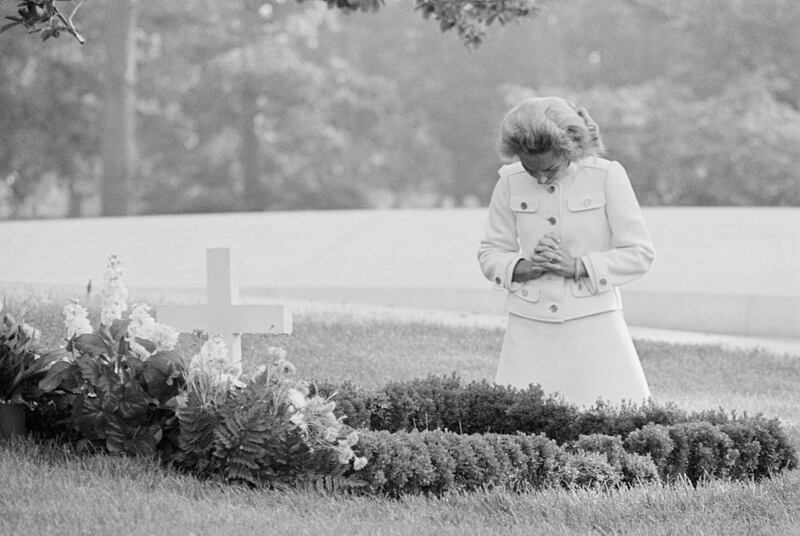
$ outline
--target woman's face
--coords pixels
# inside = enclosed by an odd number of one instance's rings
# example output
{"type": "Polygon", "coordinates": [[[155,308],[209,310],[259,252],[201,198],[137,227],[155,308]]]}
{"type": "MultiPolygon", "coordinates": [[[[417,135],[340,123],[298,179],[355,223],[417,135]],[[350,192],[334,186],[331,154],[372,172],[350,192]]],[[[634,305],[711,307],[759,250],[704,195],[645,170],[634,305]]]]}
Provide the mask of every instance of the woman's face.
{"type": "Polygon", "coordinates": [[[565,156],[559,155],[552,151],[537,154],[523,153],[518,156],[523,168],[541,184],[550,184],[560,177],[567,169],[570,162],[565,156]]]}

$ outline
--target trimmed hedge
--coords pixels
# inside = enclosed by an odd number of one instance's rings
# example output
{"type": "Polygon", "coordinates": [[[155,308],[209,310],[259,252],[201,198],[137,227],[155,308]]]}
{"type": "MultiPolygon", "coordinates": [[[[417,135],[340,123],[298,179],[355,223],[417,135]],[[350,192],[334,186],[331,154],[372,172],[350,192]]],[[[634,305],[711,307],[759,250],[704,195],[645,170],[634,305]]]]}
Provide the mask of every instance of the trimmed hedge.
{"type": "Polygon", "coordinates": [[[459,434],[442,430],[426,431],[361,431],[356,451],[369,460],[365,469],[352,475],[362,480],[370,491],[392,495],[429,493],[438,495],[447,492],[494,488],[522,491],[553,487],[608,488],[657,481],[670,482],[686,478],[693,484],[713,478],[742,479],[758,479],[795,466],[793,454],[782,453],[776,448],[763,448],[761,441],[768,445],[772,436],[767,429],[742,425],[714,425],[705,421],[667,426],[651,424],[633,432],[624,440],[619,437],[600,434],[582,435],[577,440],[561,445],[544,435],[518,434],[459,434]]]}
{"type": "Polygon", "coordinates": [[[553,395],[545,395],[539,386],[532,385],[525,389],[496,385],[484,380],[462,385],[460,379],[454,374],[450,376],[434,376],[402,382],[390,383],[380,390],[369,391],[348,382],[338,384],[322,382],[316,384],[316,391],[323,396],[335,395],[338,414],[346,416],[349,426],[374,430],[401,431],[443,429],[465,434],[486,433],[517,433],[544,434],[560,443],[575,440],[580,436],[598,433],[624,436],[650,423],[668,425],[684,422],[708,422],[716,425],[732,423],[767,423],[767,419],[760,416],[738,416],[721,410],[687,412],[672,405],[660,405],[650,402],[642,405],[626,404],[615,406],[600,402],[584,410],[553,395]]]}
{"type": "MultiPolygon", "coordinates": [[[[687,412],[672,405],[662,406],[654,404],[612,406],[601,402],[584,410],[552,396],[546,396],[537,385],[521,390],[480,381],[462,385],[458,376],[430,377],[405,382],[394,382],[377,391],[367,391],[347,382],[342,384],[320,383],[315,389],[325,396],[335,394],[337,409],[350,426],[377,431],[400,433],[418,430],[441,430],[469,436],[482,433],[491,436],[506,434],[542,436],[575,452],[599,452],[605,454],[612,467],[638,475],[641,471],[629,468],[634,462],[622,462],[629,453],[648,457],[662,479],[688,478],[692,483],[709,477],[742,479],[768,477],[779,471],[797,466],[796,452],[778,421],[760,416],[739,416],[722,411],[687,412]]],[[[640,457],[636,463],[646,463],[640,457]]]]}
{"type": "MultiPolygon", "coordinates": [[[[690,412],[656,404],[611,406],[602,403],[584,410],[544,395],[537,386],[522,391],[478,381],[462,386],[456,375],[393,383],[378,391],[365,391],[351,384],[318,384],[316,394],[335,395],[336,411],[346,416],[348,425],[359,428],[360,439],[353,449],[369,461],[359,472],[345,467],[331,475],[345,487],[394,496],[411,493],[443,494],[447,492],[494,488],[522,491],[554,487],[608,488],[652,481],[672,481],[685,478],[694,483],[709,478],[760,479],[797,466],[797,455],[778,420],[729,414],[722,411],[690,412]]],[[[198,475],[242,480],[258,485],[279,482],[301,484],[306,476],[300,466],[283,472],[265,461],[290,458],[284,452],[256,460],[260,465],[254,468],[248,454],[235,449],[252,434],[242,417],[253,404],[232,403],[230,416],[239,428],[226,427],[236,441],[224,441],[228,435],[212,438],[202,426],[195,427],[200,435],[182,441],[168,433],[161,442],[162,455],[198,475]],[[245,478],[243,467],[266,478],[245,478]]],[[[42,405],[33,420],[41,425],[33,430],[45,436],[61,433],[66,441],[70,434],[55,426],[70,408],[42,405]]],[[[261,435],[273,430],[258,424],[261,435]]]]}
{"type": "Polygon", "coordinates": [[[357,474],[370,491],[392,495],[429,493],[437,495],[447,492],[497,488],[520,491],[557,487],[607,488],[659,479],[654,463],[649,457],[628,453],[620,446],[613,454],[587,449],[568,449],[541,435],[474,434],[464,435],[439,430],[406,432],[362,431],[356,450],[369,460],[367,466],[357,474]]]}

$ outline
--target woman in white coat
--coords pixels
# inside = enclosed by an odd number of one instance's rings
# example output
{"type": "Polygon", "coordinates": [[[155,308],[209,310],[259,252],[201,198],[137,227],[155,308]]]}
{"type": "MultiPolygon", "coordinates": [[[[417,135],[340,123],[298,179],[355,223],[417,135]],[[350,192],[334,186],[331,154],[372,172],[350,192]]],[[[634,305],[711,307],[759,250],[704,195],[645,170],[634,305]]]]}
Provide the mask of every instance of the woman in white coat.
{"type": "Polygon", "coordinates": [[[509,318],[494,382],[523,388],[538,383],[546,393],[560,393],[570,402],[588,406],[600,399],[616,404],[624,400],[641,402],[651,395],[624,318],[618,286],[633,281],[647,272],[654,261],[655,250],[627,174],[621,164],[598,157],[604,151],[599,131],[585,109],[577,109],[562,98],[529,98],[508,112],[501,124],[497,151],[510,164],[502,166],[490,203],[486,230],[477,255],[482,271],[495,287],[507,291],[505,306],[509,318]]]}

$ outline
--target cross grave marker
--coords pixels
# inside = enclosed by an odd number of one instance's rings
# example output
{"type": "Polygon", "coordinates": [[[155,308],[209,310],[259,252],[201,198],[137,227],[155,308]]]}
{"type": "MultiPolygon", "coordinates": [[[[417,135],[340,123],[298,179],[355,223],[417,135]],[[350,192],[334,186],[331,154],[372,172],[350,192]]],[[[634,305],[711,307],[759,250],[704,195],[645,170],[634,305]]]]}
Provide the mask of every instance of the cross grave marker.
{"type": "Polygon", "coordinates": [[[206,254],[207,305],[161,305],[157,307],[156,313],[159,322],[169,325],[181,332],[187,333],[200,328],[210,334],[222,334],[231,359],[241,362],[241,333],[292,333],[292,316],[288,308],[282,305],[247,305],[239,303],[239,289],[230,248],[208,248],[206,254]]]}

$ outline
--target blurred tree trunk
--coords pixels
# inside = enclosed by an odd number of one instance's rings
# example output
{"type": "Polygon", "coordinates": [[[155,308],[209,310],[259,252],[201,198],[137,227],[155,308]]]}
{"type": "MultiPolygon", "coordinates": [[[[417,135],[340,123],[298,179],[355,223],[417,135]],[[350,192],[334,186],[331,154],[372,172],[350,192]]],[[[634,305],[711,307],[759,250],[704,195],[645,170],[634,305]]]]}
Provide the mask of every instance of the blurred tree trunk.
{"type": "Polygon", "coordinates": [[[260,144],[256,127],[256,121],[258,110],[259,85],[256,74],[257,67],[255,63],[253,46],[249,40],[259,33],[258,17],[254,15],[248,0],[242,0],[240,12],[241,30],[239,43],[241,55],[240,72],[240,85],[238,94],[239,104],[239,160],[242,178],[242,192],[243,198],[241,205],[244,209],[252,211],[262,210],[265,204],[264,193],[260,179],[260,144]]]}
{"type": "Polygon", "coordinates": [[[67,218],[79,218],[82,214],[82,196],[76,187],[76,177],[69,177],[67,182],[68,192],[68,201],[69,199],[67,218]]]}
{"type": "Polygon", "coordinates": [[[260,180],[260,151],[258,135],[256,131],[256,125],[258,90],[256,80],[246,68],[242,75],[239,97],[240,119],[239,123],[240,137],[240,163],[243,182],[243,205],[246,210],[260,210],[264,208],[263,190],[260,180]]]}
{"type": "Polygon", "coordinates": [[[104,38],[107,48],[105,72],[104,119],[102,141],[103,174],[101,195],[103,216],[127,215],[131,207],[131,193],[136,175],[138,154],[136,140],[136,94],[137,72],[136,31],[139,0],[112,0],[107,3],[107,19],[104,38]]]}

